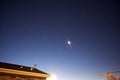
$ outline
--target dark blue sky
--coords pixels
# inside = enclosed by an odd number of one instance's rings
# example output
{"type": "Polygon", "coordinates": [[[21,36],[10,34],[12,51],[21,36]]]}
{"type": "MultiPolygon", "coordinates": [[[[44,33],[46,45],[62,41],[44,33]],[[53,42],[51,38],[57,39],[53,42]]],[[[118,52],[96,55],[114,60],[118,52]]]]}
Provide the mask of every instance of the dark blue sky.
{"type": "Polygon", "coordinates": [[[38,68],[49,73],[57,74],[58,80],[101,80],[105,77],[97,76],[95,74],[103,73],[109,71],[115,71],[120,70],[120,28],[119,30],[120,22],[120,18],[119,5],[117,0],[87,0],[75,1],[77,0],[69,1],[53,1],[49,0],[44,1],[40,0],[1,0],[0,23],[0,61],[29,66],[36,64],[38,68]],[[66,43],[66,36],[72,43],[72,49],[66,43]]]}

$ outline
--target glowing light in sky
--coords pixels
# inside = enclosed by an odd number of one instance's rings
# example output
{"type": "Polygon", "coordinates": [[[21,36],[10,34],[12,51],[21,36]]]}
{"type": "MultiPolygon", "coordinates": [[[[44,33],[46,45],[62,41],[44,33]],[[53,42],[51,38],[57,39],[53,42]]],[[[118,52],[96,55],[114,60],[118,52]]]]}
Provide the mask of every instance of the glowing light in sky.
{"type": "Polygon", "coordinates": [[[52,76],[46,79],[48,80],[57,80],[55,75],[51,75],[52,76]]]}
{"type": "Polygon", "coordinates": [[[67,40],[67,44],[71,47],[71,41],[69,40],[67,40]]]}
{"type": "Polygon", "coordinates": [[[68,44],[71,45],[71,43],[72,42],[68,41],[68,44]]]}

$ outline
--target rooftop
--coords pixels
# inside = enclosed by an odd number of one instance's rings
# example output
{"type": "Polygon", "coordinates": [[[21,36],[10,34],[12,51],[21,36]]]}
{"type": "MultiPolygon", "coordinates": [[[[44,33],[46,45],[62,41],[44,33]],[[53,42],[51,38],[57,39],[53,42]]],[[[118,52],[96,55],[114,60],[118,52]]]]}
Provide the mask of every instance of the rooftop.
{"type": "Polygon", "coordinates": [[[37,69],[38,68],[32,67],[30,67],[21,65],[8,63],[2,62],[0,62],[0,68],[7,69],[20,71],[27,72],[38,73],[39,74],[50,75],[47,73],[42,71],[37,69]]]}

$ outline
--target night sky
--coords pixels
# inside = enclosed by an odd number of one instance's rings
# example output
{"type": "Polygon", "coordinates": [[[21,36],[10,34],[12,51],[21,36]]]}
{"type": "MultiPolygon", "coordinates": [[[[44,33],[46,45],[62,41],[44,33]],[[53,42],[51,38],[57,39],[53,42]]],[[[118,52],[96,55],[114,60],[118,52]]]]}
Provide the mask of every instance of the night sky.
{"type": "Polygon", "coordinates": [[[120,70],[120,28],[119,30],[120,24],[120,10],[118,0],[71,0],[66,1],[59,0],[61,1],[55,0],[56,1],[48,0],[1,0],[0,4],[0,61],[10,63],[23,65],[28,66],[34,66],[34,64],[37,64],[37,68],[41,70],[57,76],[57,80],[105,80],[105,77],[101,76],[95,76],[98,74],[111,71],[116,71],[120,70]],[[71,47],[67,44],[67,38],[72,42],[71,47]]]}

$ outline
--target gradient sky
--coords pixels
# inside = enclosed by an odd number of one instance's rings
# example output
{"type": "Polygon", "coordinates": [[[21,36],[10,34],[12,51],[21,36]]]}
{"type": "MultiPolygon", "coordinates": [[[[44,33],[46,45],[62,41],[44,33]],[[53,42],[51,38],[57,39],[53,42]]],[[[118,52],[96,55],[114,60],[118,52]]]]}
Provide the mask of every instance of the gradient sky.
{"type": "Polygon", "coordinates": [[[46,72],[54,74],[57,76],[57,80],[105,80],[103,76],[97,76],[95,75],[110,71],[116,71],[120,70],[120,28],[119,30],[120,24],[120,18],[119,5],[116,0],[79,0],[65,1],[59,0],[61,1],[43,0],[45,1],[39,0],[2,0],[1,3],[0,16],[0,61],[28,66],[34,66],[34,64],[37,64],[37,68],[46,72]],[[72,43],[72,49],[66,42],[66,36],[72,43]]]}

